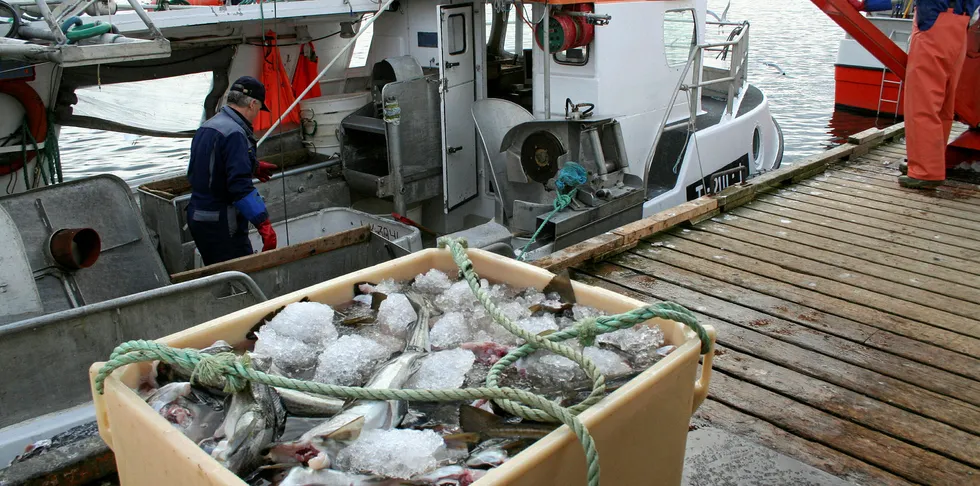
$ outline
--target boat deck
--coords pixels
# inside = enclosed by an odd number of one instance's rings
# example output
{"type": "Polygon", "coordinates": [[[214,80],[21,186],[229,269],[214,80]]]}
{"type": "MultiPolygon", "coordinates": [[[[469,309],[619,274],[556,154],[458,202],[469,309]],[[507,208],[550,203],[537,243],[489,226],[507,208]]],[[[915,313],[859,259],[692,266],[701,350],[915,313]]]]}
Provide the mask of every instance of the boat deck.
{"type": "Polygon", "coordinates": [[[574,278],[649,302],[674,301],[696,311],[700,321],[718,330],[718,346],[708,400],[700,407],[694,422],[725,429],[856,484],[980,484],[980,191],[977,186],[950,182],[934,193],[902,189],[897,183],[898,163],[905,155],[901,141],[883,144],[861,156],[855,149],[847,162],[794,183],[752,195],[751,201],[700,222],[677,225],[611,257],[574,265],[574,278]]]}

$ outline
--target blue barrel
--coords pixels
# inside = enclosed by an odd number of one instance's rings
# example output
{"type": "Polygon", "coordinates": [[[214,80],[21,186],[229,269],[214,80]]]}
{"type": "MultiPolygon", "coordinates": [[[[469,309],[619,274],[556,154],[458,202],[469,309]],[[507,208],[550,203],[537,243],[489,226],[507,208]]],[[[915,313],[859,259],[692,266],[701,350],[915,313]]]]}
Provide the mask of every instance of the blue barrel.
{"type": "Polygon", "coordinates": [[[893,6],[892,0],[866,0],[864,4],[864,10],[869,12],[876,11],[882,11],[891,10],[893,6]]]}

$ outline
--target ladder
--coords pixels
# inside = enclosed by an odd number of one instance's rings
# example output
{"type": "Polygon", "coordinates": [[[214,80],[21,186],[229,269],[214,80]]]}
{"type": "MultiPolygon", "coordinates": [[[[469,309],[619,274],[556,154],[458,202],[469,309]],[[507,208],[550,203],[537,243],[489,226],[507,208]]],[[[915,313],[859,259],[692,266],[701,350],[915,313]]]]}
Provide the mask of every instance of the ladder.
{"type": "Polygon", "coordinates": [[[895,81],[888,79],[888,74],[892,72],[888,68],[883,68],[882,73],[882,77],[880,85],[879,97],[876,114],[876,122],[880,117],[883,104],[893,104],[895,108],[893,115],[893,119],[897,119],[902,97],[903,81],[901,80],[895,81]],[[885,97],[885,90],[888,85],[894,86],[897,85],[897,94],[895,99],[889,99],[885,97]]]}

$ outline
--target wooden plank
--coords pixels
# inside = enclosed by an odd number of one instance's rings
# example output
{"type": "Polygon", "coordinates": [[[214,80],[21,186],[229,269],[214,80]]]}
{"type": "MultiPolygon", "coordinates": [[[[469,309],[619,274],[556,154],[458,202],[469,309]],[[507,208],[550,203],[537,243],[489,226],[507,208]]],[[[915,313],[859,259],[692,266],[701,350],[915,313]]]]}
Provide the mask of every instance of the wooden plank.
{"type": "Polygon", "coordinates": [[[632,246],[640,240],[685,222],[694,220],[703,215],[718,209],[718,201],[713,198],[699,198],[679,205],[673,208],[658,213],[650,217],[623,226],[612,231],[614,234],[622,236],[624,245],[632,246]]]}
{"type": "Polygon", "coordinates": [[[919,240],[918,244],[902,243],[913,246],[973,261],[980,262],[980,245],[970,239],[897,222],[884,220],[877,217],[857,213],[858,208],[841,205],[815,203],[813,197],[807,198],[797,194],[780,194],[760,197],[758,201],[769,203],[777,206],[809,213],[813,215],[833,218],[836,227],[842,222],[852,223],[859,228],[858,233],[868,233],[874,229],[876,234],[884,233],[889,235],[886,239],[909,241],[913,239],[919,240]],[[956,248],[960,250],[952,253],[948,248],[956,248]]]}
{"type": "Polygon", "coordinates": [[[850,144],[844,144],[834,148],[805,158],[795,162],[791,165],[754,177],[743,183],[728,188],[713,196],[717,200],[720,208],[729,209],[745,203],[750,200],[754,195],[789,182],[802,175],[808,175],[824,170],[828,165],[847,158],[853,154],[857,146],[850,144]]]}
{"type": "Polygon", "coordinates": [[[960,207],[950,207],[949,203],[956,204],[955,202],[947,201],[934,197],[930,198],[917,194],[893,194],[889,190],[867,184],[856,183],[842,178],[829,177],[825,179],[804,181],[800,183],[800,187],[809,187],[815,192],[831,192],[863,200],[897,208],[907,208],[907,210],[923,212],[928,216],[939,215],[952,221],[959,226],[968,227],[980,223],[980,208],[967,204],[960,204],[960,207]],[[970,226],[955,223],[965,221],[970,222],[970,226]]]}
{"type": "Polygon", "coordinates": [[[767,420],[800,436],[829,446],[912,481],[927,484],[969,484],[979,472],[974,468],[949,459],[849,421],[719,372],[714,375],[708,396],[729,406],[745,411],[753,411],[767,420]]]}
{"type": "MultiPolygon", "coordinates": [[[[868,325],[913,339],[933,344],[975,358],[980,357],[980,340],[925,324],[914,320],[872,309],[840,299],[801,289],[793,285],[709,261],[699,259],[665,247],[655,247],[651,245],[641,245],[633,250],[637,255],[676,267],[681,268],[731,284],[750,289],[791,302],[817,309],[830,314],[864,323],[868,325]]],[[[649,272],[652,276],[657,273],[649,272]]]]}
{"type": "MultiPolygon", "coordinates": [[[[925,306],[913,301],[904,300],[883,293],[875,292],[817,275],[815,271],[805,274],[793,269],[792,264],[813,270],[816,266],[786,254],[778,255],[785,265],[771,263],[758,259],[743,256],[734,251],[724,250],[678,237],[670,236],[661,240],[672,249],[706,261],[711,261],[729,267],[740,269],[762,277],[771,278],[795,286],[801,290],[817,293],[836,298],[868,308],[897,315],[974,338],[980,338],[980,321],[925,306]]],[[[733,247],[739,247],[741,251],[748,251],[749,245],[732,240],[729,245],[733,247]]],[[[704,235],[705,239],[715,239],[714,235],[704,235]]],[[[883,288],[889,285],[882,281],[883,288]]]]}
{"type": "Polygon", "coordinates": [[[300,243],[238,258],[171,275],[171,283],[177,283],[215,274],[227,271],[239,271],[245,273],[255,272],[286,263],[299,260],[356,244],[368,242],[371,234],[370,225],[359,227],[300,243]]]}
{"type": "Polygon", "coordinates": [[[701,197],[655,214],[649,217],[626,225],[553,253],[532,263],[553,272],[557,272],[586,261],[594,260],[632,248],[639,241],[654,234],[682,223],[698,219],[718,209],[718,201],[710,197],[701,197]]]}
{"type": "Polygon", "coordinates": [[[882,141],[884,139],[886,132],[876,127],[872,127],[856,134],[852,135],[847,138],[847,142],[853,144],[860,145],[878,142],[882,141]]]}
{"type": "Polygon", "coordinates": [[[836,416],[844,418],[899,439],[973,467],[980,466],[980,437],[870,398],[862,394],[825,382],[818,381],[795,371],[754,356],[755,350],[740,352],[720,345],[721,356],[715,359],[713,367],[739,380],[757,385],[836,416]]]}
{"type": "Polygon", "coordinates": [[[963,188],[947,183],[931,192],[905,188],[901,187],[897,180],[897,175],[893,176],[865,170],[860,166],[850,165],[838,170],[842,172],[852,174],[866,178],[868,183],[872,185],[891,188],[904,194],[916,194],[928,197],[934,197],[939,200],[949,200],[971,205],[980,205],[980,192],[969,188],[963,188]]]}
{"type": "Polygon", "coordinates": [[[913,484],[890,473],[819,443],[807,440],[755,416],[748,414],[709,398],[701,406],[697,411],[694,418],[695,423],[706,422],[712,426],[746,438],[771,449],[822,470],[854,484],[872,484],[882,486],[907,486],[913,484]]]}
{"type": "Polygon", "coordinates": [[[881,248],[881,251],[936,264],[945,267],[975,274],[980,274],[980,262],[975,261],[980,256],[980,252],[911,236],[869,227],[854,223],[803,211],[790,207],[776,205],[759,200],[745,207],[755,211],[769,214],[778,218],[776,222],[783,226],[793,225],[794,229],[812,234],[828,236],[833,235],[837,238],[872,249],[881,248]],[[791,223],[783,223],[784,219],[791,223]]]}
{"type": "MultiPolygon", "coordinates": [[[[980,243],[980,232],[972,228],[965,228],[935,221],[942,218],[937,215],[931,220],[925,219],[925,214],[919,217],[914,216],[914,211],[901,211],[897,209],[890,211],[869,208],[864,205],[856,205],[852,198],[831,193],[821,193],[820,197],[808,194],[809,190],[803,191],[784,190],[773,194],[772,197],[799,202],[809,206],[818,206],[821,210],[830,210],[839,214],[844,213],[848,219],[859,220],[866,224],[881,228],[904,232],[908,234],[913,234],[904,228],[914,229],[920,235],[966,248],[977,248],[980,243]]],[[[778,204],[785,204],[784,200],[778,204]]]]}
{"type": "MultiPolygon", "coordinates": [[[[849,210],[863,214],[869,209],[875,214],[887,215],[888,220],[905,224],[914,224],[920,227],[927,222],[929,229],[943,229],[947,232],[969,238],[980,238],[980,222],[971,219],[976,216],[969,212],[950,210],[934,205],[927,207],[908,200],[900,204],[889,201],[880,201],[888,196],[875,195],[871,197],[863,197],[859,190],[852,189],[846,190],[839,189],[834,190],[832,186],[822,181],[803,181],[793,187],[791,191],[782,191],[811,196],[832,201],[833,205],[843,207],[849,206],[849,210]],[[909,205],[919,205],[911,209],[909,205]]],[[[828,204],[821,201],[823,205],[828,204]]]]}
{"type": "Polygon", "coordinates": [[[538,260],[531,262],[535,265],[556,273],[564,269],[620,250],[624,250],[628,248],[624,243],[624,238],[620,235],[605,233],[558,251],[538,260]]]}
{"type": "MultiPolygon", "coordinates": [[[[943,430],[956,432],[955,437],[965,437],[980,431],[980,408],[953,398],[941,395],[860,367],[771,338],[758,332],[695,312],[699,322],[713,326],[716,330],[720,347],[734,349],[780,365],[811,378],[798,385],[826,388],[826,383],[834,384],[844,389],[867,396],[909,412],[905,417],[922,425],[922,420],[911,418],[917,415],[932,418],[927,423],[935,425],[944,424],[943,430]]],[[[644,301],[653,302],[658,300],[634,289],[634,280],[611,281],[600,278],[584,278],[578,273],[576,279],[644,301]]],[[[716,354],[716,361],[728,353],[723,351],[716,354]]]]}
{"type": "Polygon", "coordinates": [[[945,295],[980,302],[980,276],[907,258],[902,255],[900,246],[895,255],[851,244],[831,234],[824,236],[821,228],[801,223],[794,225],[779,224],[780,217],[747,209],[739,213],[740,217],[727,219],[718,218],[709,225],[702,224],[701,228],[745,241],[745,236],[737,229],[774,238],[758,240],[762,245],[790,252],[799,256],[810,256],[840,266],[845,264],[862,272],[929,290],[945,295]],[[801,224],[817,234],[803,232],[798,230],[801,224]]]}
{"type": "MultiPolygon", "coordinates": [[[[704,257],[706,253],[716,253],[707,257],[728,265],[735,265],[740,268],[753,269],[760,263],[769,270],[778,269],[784,280],[788,277],[798,284],[818,290],[833,287],[831,294],[846,298],[853,292],[864,296],[866,306],[871,296],[882,295],[882,310],[897,309],[896,304],[913,304],[918,313],[895,312],[906,316],[925,315],[933,316],[928,310],[940,311],[934,317],[924,318],[926,323],[942,319],[947,312],[971,320],[980,319],[980,305],[958,298],[954,298],[878,277],[861,271],[868,266],[859,261],[860,265],[848,265],[846,259],[837,266],[831,262],[838,256],[828,252],[803,250],[804,256],[800,256],[791,251],[784,242],[761,235],[756,235],[732,228],[723,235],[704,230],[670,233],[673,237],[694,242],[694,253],[678,244],[678,250],[704,257]],[[844,286],[834,286],[831,281],[841,282],[844,286]],[[799,277],[787,276],[795,272],[799,277]],[[754,266],[741,266],[744,262],[754,266]],[[817,285],[810,285],[815,279],[817,285]]],[[[967,288],[967,299],[978,299],[980,292],[967,288]]],[[[980,323],[974,323],[974,328],[980,338],[980,323]]],[[[752,272],[772,276],[776,272],[752,272]]],[[[885,269],[885,273],[891,273],[891,269],[885,269]]]]}
{"type": "Polygon", "coordinates": [[[888,181],[872,179],[854,172],[841,170],[827,173],[827,177],[823,179],[816,179],[817,182],[825,182],[834,184],[839,186],[853,188],[889,196],[895,199],[901,199],[918,202],[923,204],[955,210],[975,212],[980,211],[980,197],[974,202],[970,202],[968,198],[955,198],[944,192],[935,191],[931,193],[903,189],[895,180],[888,181]]]}
{"type": "MultiPolygon", "coordinates": [[[[825,331],[818,325],[796,323],[749,308],[742,300],[756,300],[753,295],[734,303],[702,292],[702,288],[687,288],[668,282],[671,277],[655,278],[636,269],[628,268],[618,264],[641,267],[647,263],[632,261],[629,254],[617,259],[617,264],[603,263],[579,268],[576,279],[592,284],[599,281],[623,285],[647,300],[652,299],[675,302],[714,319],[719,319],[764,335],[907,383],[936,393],[975,405],[980,404],[980,384],[976,379],[978,360],[947,352],[933,346],[881,332],[859,323],[854,323],[854,329],[832,328],[825,331]],[[860,337],[881,334],[892,342],[893,347],[910,350],[920,348],[916,354],[922,356],[931,351],[954,358],[972,378],[940,370],[928,365],[903,358],[875,348],[876,342],[864,343],[860,337]]],[[[788,307],[794,304],[782,302],[781,306],[788,307]]]]}

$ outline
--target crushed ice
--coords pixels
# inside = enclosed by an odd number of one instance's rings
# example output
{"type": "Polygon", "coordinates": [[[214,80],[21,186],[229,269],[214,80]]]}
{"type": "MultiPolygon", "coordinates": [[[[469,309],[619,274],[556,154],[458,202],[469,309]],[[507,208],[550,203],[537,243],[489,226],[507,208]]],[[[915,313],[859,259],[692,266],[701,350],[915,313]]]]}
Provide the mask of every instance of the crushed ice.
{"type": "Polygon", "coordinates": [[[337,461],[341,468],[353,471],[382,475],[393,478],[406,479],[435,469],[439,464],[438,455],[445,452],[445,443],[438,433],[430,430],[394,429],[392,430],[365,430],[357,439],[338,454],[337,461]]]}

